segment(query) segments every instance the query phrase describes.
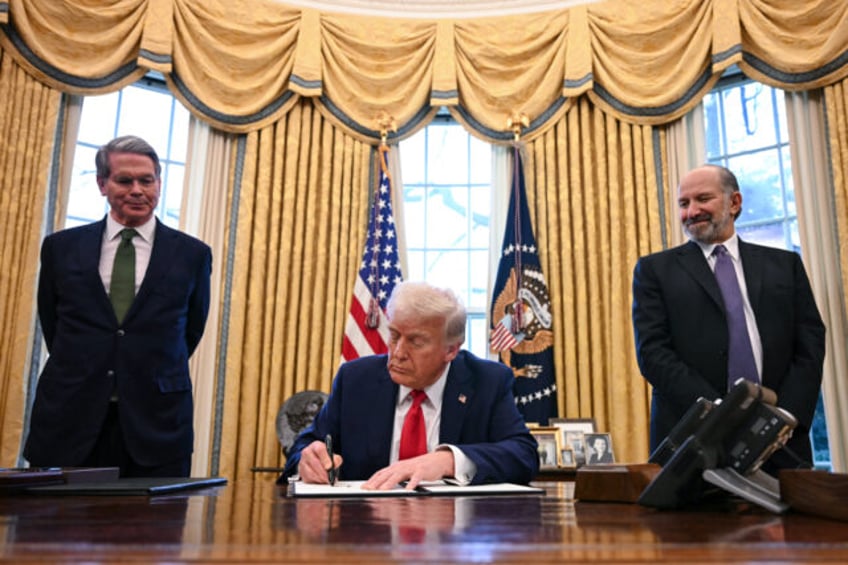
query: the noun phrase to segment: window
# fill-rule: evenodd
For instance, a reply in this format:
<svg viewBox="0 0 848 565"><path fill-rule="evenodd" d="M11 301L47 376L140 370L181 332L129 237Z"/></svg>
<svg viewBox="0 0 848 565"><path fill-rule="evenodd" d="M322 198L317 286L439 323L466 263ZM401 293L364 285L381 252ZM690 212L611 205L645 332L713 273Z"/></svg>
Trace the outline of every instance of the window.
<svg viewBox="0 0 848 565"><path fill-rule="evenodd" d="M464 302L468 315L465 347L476 355L484 358L488 357L488 332L486 316L488 308L489 239L492 155L490 145L473 137L449 116L437 116L436 120L400 145L400 154L403 179L403 210L408 258L407 280L424 280L435 285L453 289Z"/></svg>
<svg viewBox="0 0 848 565"><path fill-rule="evenodd" d="M755 82L730 78L730 82L722 83L704 99L707 162L725 166L736 174L743 193L743 210L736 222L736 230L743 239L765 245L801 252L793 185L789 141L783 92ZM830 456L823 407L820 397L811 432L816 467L830 468Z"/></svg>
<svg viewBox="0 0 848 565"><path fill-rule="evenodd" d="M96 185L95 155L98 148L116 136L131 134L141 137L151 144L159 156L162 167L162 189L156 216L165 223L178 228L188 139L189 112L167 91L163 82L148 78L114 93L84 97L74 159L65 226L70 227L100 220L108 210L108 204Z"/></svg>

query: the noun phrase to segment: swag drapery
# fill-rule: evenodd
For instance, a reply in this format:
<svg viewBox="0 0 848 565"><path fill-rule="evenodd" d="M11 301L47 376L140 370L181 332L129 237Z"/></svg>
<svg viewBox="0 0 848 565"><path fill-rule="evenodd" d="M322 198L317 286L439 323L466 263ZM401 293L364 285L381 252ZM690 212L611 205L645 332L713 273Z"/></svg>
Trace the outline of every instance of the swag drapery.
<svg viewBox="0 0 848 565"><path fill-rule="evenodd" d="M550 284L557 328L555 352L561 416L595 417L600 428L613 432L619 460L642 461L647 454L647 388L635 367L629 314L631 269L639 255L663 248L670 222L664 194L669 181L663 127L692 109L729 66L737 65L746 75L781 89L804 90L843 83L848 71L848 1L652 0L636 3L614 0L543 13L473 19L414 19L367 17L290 7L272 0L116 0L102 7L83 0L0 0L2 77L25 70L28 81L48 91L82 95L115 91L153 70L162 73L170 88L198 119L244 139L235 145L229 194L231 210L240 210L227 228L226 267L217 276L265 277L276 288L296 289L298 304L313 311L289 326L289 309L252 308L253 289L240 290L226 277L214 282L231 290L222 296L223 310L239 330L286 326L274 339L292 340L291 331L311 335L316 319L335 321L314 338L297 341L297 351L280 348L277 354L311 360L296 376L283 359L233 361L226 317L211 333L225 353L216 372L225 399L215 419L214 469L236 475L249 472L249 466L279 463L279 448L268 433L257 439L255 425L269 425L286 394L298 388L327 388L341 342L335 323L346 314L354 267L346 256L362 243L369 186L362 153L379 141L382 130L394 142L424 127L439 106L444 106L476 136L503 144L514 138L507 120L526 116L529 124L521 133L528 146L527 183L542 265ZM321 185L326 202L348 206L351 239L320 256L346 270L315 286L305 273L284 268L292 247L302 251L317 224L341 222L333 206L304 205L304 195ZM2 462L13 465L19 445L5 431L21 424L23 359L3 365ZM278 247L246 243L260 224L273 231L285 226L242 212L244 194L256 190L253 198L280 203L279 214L300 228L277 233ZM31 282L37 270L38 229L12 235L6 229L1 245L23 248L8 267ZM31 341L31 318L7 315L8 304L18 296L3 278L3 329L15 340ZM284 155L279 151L296 151L310 167L298 173L304 194L286 181L268 179ZM19 132L9 120L0 122L0 163L23 152ZM46 185L40 177L20 186L4 177L1 188L14 199L43 198ZM304 131L281 130L294 113L309 115L320 144L293 139ZM326 175L318 157L348 161L354 176ZM50 148L25 154L33 170L50 171L52 154ZM30 128L56 129L55 111L29 116ZM842 231L848 216L844 197L835 210ZM585 299L598 300L599 314L582 311ZM845 191L845 175L833 175L837 191ZM839 258L844 280L848 263L844 252ZM239 382L238 402L229 388ZM603 251L613 252L606 260L594 256Z"/></svg>

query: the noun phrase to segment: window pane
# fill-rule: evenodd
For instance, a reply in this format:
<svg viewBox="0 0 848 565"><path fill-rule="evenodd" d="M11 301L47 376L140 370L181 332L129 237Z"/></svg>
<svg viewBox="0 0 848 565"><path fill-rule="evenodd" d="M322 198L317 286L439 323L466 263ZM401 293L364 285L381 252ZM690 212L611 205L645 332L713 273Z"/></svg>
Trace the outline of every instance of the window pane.
<svg viewBox="0 0 848 565"><path fill-rule="evenodd" d="M425 172L426 168L425 145L426 135L423 135L423 130L402 142L403 149L401 153L402 163L402 174L404 186L423 184L426 182ZM405 153L418 156L420 157L416 159L403 159Z"/></svg>
<svg viewBox="0 0 848 565"><path fill-rule="evenodd" d="M77 142L90 144L98 147L115 136L115 125L120 92L116 92L105 95L91 96L85 97L82 108ZM93 157L90 162L92 169L94 166Z"/></svg>
<svg viewBox="0 0 848 565"><path fill-rule="evenodd" d="M456 251L441 249L434 249L427 252L425 279L436 286L450 287L462 297L467 296L467 284L468 262L467 254L461 251Z"/></svg>
<svg viewBox="0 0 848 565"><path fill-rule="evenodd" d="M488 354L488 330L485 315L481 314L473 315L469 314L467 323L465 348L477 356L482 358L486 358Z"/></svg>
<svg viewBox="0 0 848 565"><path fill-rule="evenodd" d="M407 253L408 268L409 274L405 273L407 280L418 280L416 281L426 280L424 264L425 258L425 252L421 250L417 250L409 249Z"/></svg>
<svg viewBox="0 0 848 565"><path fill-rule="evenodd" d="M96 182L96 173L95 160L96 148L78 146L75 151L73 168L67 208L65 227L72 227L88 223L96 219L100 219L105 215L107 208L106 200L101 194Z"/></svg>
<svg viewBox="0 0 848 565"><path fill-rule="evenodd" d="M472 186L470 197L471 206L470 227L470 244L473 248L484 249L488 249L489 245L489 222L491 215L491 190L489 184L481 186ZM490 171L489 167L486 171Z"/></svg>
<svg viewBox="0 0 848 565"><path fill-rule="evenodd" d="M743 197L742 208L742 214L736 222L743 224L768 220L782 219L784 215L784 207L782 185L782 174L777 150L768 150L729 159L727 163L728 168L736 174Z"/></svg>
<svg viewBox="0 0 848 565"><path fill-rule="evenodd" d="M428 127L433 129L429 137L428 144L427 168L428 174L427 181L431 184L451 184L459 182L465 183L469 177L468 144L468 134L460 127L437 124Z"/></svg>
<svg viewBox="0 0 848 565"><path fill-rule="evenodd" d="M411 186L404 183L403 188L403 220L405 225L406 243L409 249L419 249L424 247L427 233L424 227L426 218L425 207L425 188L422 186Z"/></svg>
<svg viewBox="0 0 848 565"><path fill-rule="evenodd" d="M726 124L727 148L727 153L737 153L776 144L777 139L774 115L773 101L770 88L763 85L749 83L723 92L724 119Z"/></svg>
<svg viewBox="0 0 848 565"><path fill-rule="evenodd" d="M161 158L168 155L169 128L171 120L172 95L168 92L159 92L145 88L131 87L124 90L120 107L117 135L135 135L144 139L154 147Z"/></svg>
<svg viewBox="0 0 848 565"><path fill-rule="evenodd" d="M467 246L466 239L468 235L468 201L466 188L446 187L430 188L427 199L427 223L426 230L428 247L446 247Z"/></svg>
<svg viewBox="0 0 848 565"><path fill-rule="evenodd" d="M468 330L465 347L479 356L488 356L488 330L486 326L486 313L488 309L489 233L492 158L490 145L474 138L448 116L440 115L435 121L400 144L401 169L403 176L403 215L407 246L408 280L424 280L438 286L451 288L462 298L468 313Z"/></svg>

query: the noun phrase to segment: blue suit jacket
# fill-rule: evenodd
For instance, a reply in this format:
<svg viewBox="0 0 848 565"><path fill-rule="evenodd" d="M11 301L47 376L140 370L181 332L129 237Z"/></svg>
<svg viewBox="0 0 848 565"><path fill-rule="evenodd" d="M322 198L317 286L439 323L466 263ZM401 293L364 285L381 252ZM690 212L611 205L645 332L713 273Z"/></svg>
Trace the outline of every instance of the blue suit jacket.
<svg viewBox="0 0 848 565"><path fill-rule="evenodd" d="M714 275L698 245L691 241L686 244L641 258L635 267L633 282L633 321L638 362L643 375L653 386L651 425L651 450L655 449L699 396L712 400L723 397L727 390L727 369L728 333L722 297ZM825 346L825 331L800 257L793 252L747 243L739 239L739 248L748 293L761 339L763 353L762 384L778 393L778 404L794 415L800 422L788 446L805 460L813 461L808 433L819 395Z"/></svg>
<svg viewBox="0 0 848 565"><path fill-rule="evenodd" d="M208 311L211 262L211 250L205 243L156 221L156 231L150 261L141 286L122 324L117 320L98 270L103 231L106 220L61 231L46 237L42 245L38 293L38 312L49 356L38 383L24 455L35 466L76 466L89 454L100 432L114 387L120 399L120 419L127 450L139 464L151 466L167 463L190 454L193 448L193 405L188 360L202 336Z"/></svg>
<svg viewBox="0 0 848 565"><path fill-rule="evenodd" d="M477 465L477 471L472 483L497 482L528 483L538 472L537 444L516 407L512 392L513 376L511 370L502 364L480 359L465 351L460 351L451 364L444 389L439 442L455 445ZM348 480L364 480L389 464L395 409L399 386L393 382L387 369L387 356L381 355L365 357L343 364L336 375L330 397L311 425L302 432L294 443L281 480L296 473L301 450L315 440L323 440L326 434L331 434L337 452L344 458L339 477Z"/></svg>

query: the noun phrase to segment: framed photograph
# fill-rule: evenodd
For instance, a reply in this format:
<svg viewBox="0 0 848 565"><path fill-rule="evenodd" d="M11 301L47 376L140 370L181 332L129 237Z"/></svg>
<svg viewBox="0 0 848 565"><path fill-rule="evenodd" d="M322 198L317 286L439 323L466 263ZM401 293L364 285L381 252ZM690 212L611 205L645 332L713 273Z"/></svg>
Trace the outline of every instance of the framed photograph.
<svg viewBox="0 0 848 565"><path fill-rule="evenodd" d="M563 446L560 452L560 461L561 467L566 468L576 468L577 464L575 457L574 450L569 446Z"/></svg>
<svg viewBox="0 0 848 565"><path fill-rule="evenodd" d="M537 427L530 428L530 432L537 441L540 465L540 469L557 469L560 465L560 461L562 444L559 430L555 427Z"/></svg>
<svg viewBox="0 0 848 565"><path fill-rule="evenodd" d="M585 433L594 433L596 428L594 419L589 418L583 419L553 418L549 418L549 425L556 427L564 431L579 431Z"/></svg>
<svg viewBox="0 0 848 565"><path fill-rule="evenodd" d="M595 423L594 419L578 419L552 418L549 420L550 426L555 427L561 431L561 443L563 447L571 447L573 451L576 467L586 463L585 443L584 434L595 433Z"/></svg>
<svg viewBox="0 0 848 565"><path fill-rule="evenodd" d="M590 434L585 434L586 458L586 464L591 465L615 463L612 441L609 433L594 433Z"/></svg>

